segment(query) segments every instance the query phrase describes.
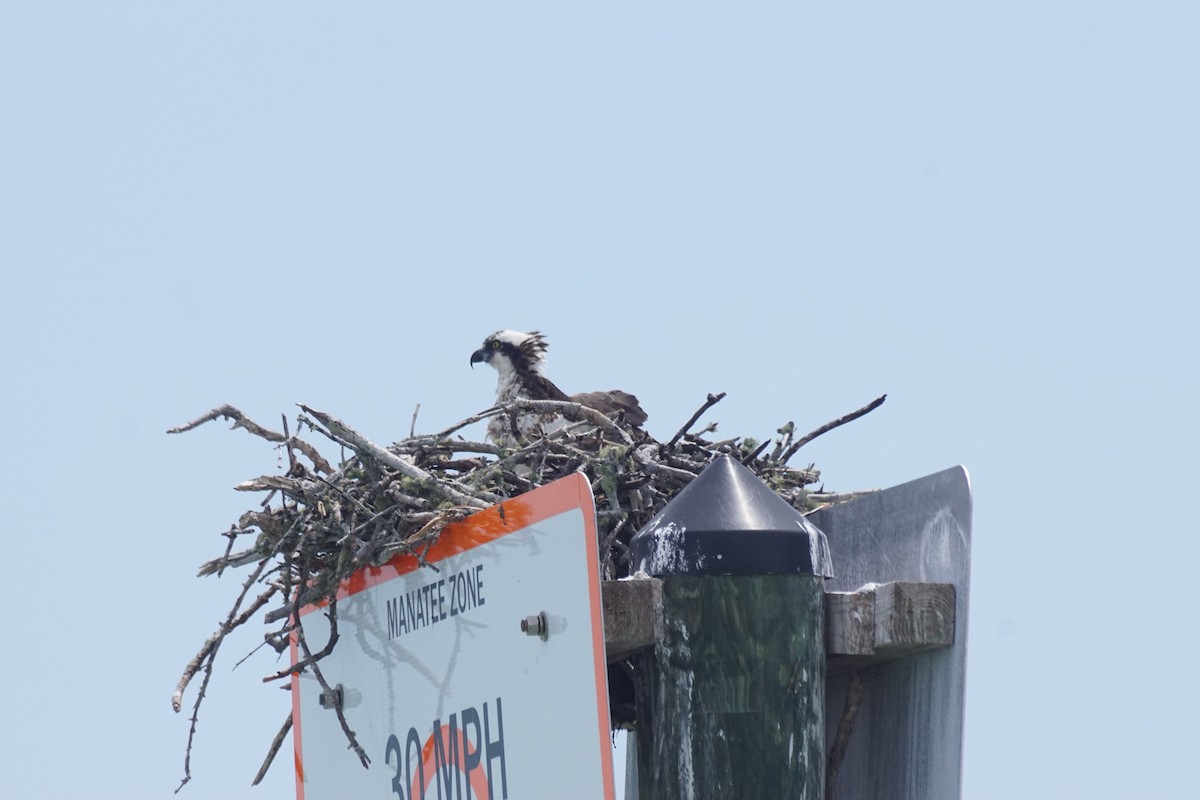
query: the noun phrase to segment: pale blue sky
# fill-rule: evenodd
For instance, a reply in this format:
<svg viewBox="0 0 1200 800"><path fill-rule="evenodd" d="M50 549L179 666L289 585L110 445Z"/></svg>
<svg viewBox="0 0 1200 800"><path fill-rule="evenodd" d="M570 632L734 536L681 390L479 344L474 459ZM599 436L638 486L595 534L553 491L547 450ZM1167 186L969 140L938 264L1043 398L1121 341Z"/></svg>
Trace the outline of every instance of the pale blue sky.
<svg viewBox="0 0 1200 800"><path fill-rule="evenodd" d="M1188 2L825 3L68 3L44 1L0 8L0 248L6 453L0 471L8 618L0 662L0 796L166 798L179 781L187 721L168 707L179 671L227 610L236 578L196 580L195 567L222 549L221 531L254 501L231 486L278 467L278 455L246 434L213 427L171 438L165 429L228 401L270 426L301 401L341 417L380 442L406 435L416 402L422 430L439 428L490 405L495 377L466 363L484 336L497 328L542 329L551 340L550 376L569 392L618 386L639 394L653 434L668 437L713 390L730 394L710 415L727 435L767 436L789 418L806 431L887 392L883 408L801 450L836 490L891 486L962 462L977 492L963 785L966 799L1177 796L1194 782L1199 644L1191 618L1200 547L1196 518L1200 182L1200 10ZM257 791L247 785L288 706L287 695L258 681L277 666L262 653L230 673L257 630L224 652L201 723L187 798L292 798L287 759Z"/></svg>

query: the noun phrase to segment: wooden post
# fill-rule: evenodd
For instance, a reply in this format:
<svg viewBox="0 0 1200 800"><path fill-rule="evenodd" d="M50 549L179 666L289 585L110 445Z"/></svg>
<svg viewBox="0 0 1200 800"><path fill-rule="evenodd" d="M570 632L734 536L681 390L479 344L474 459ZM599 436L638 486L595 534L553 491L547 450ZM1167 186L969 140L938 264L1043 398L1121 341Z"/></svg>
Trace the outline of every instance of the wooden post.
<svg viewBox="0 0 1200 800"><path fill-rule="evenodd" d="M636 669L639 795L640 799L757 797L819 800L823 796L825 657L824 579L831 571L824 535L737 461L724 456L711 465L631 540L631 554L639 570L662 578L662 635L653 650L639 656Z"/></svg>

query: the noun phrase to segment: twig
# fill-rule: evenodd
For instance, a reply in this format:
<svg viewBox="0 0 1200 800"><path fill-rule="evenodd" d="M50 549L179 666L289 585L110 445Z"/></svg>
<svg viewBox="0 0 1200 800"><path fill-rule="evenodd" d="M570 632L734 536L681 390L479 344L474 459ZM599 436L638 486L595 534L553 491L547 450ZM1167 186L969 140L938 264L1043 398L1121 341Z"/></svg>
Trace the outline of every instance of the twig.
<svg viewBox="0 0 1200 800"><path fill-rule="evenodd" d="M471 416L448 428L426 437L435 441L439 441L462 429L482 420L495 416L503 411L503 407L499 406L494 406L490 408Z"/></svg>
<svg viewBox="0 0 1200 800"><path fill-rule="evenodd" d="M331 653L336 645L339 638L336 609L336 599L332 599L329 604L326 616L330 623L330 635L325 647L314 656L309 650L306 642L301 637L300 642L303 646L305 657L297 661L289 667L267 676L261 680L265 683L281 679L300 672ZM293 612L297 615L303 598L298 593ZM296 631L303 631L297 623Z"/></svg>
<svg viewBox="0 0 1200 800"><path fill-rule="evenodd" d="M867 414L882 405L888 396L884 394L865 406L857 410L824 425L794 443L783 455L779 462L786 464L799 449L816 438L840 426L855 420Z"/></svg>
<svg viewBox="0 0 1200 800"><path fill-rule="evenodd" d="M185 749L184 770L184 775L179 785L175 790L176 795L191 780L190 761L198 720L198 714L200 706L206 694L209 683L211 679L214 660L210 656L204 665L204 672L190 718L187 745Z"/></svg>
<svg viewBox="0 0 1200 800"><path fill-rule="evenodd" d="M845 503L863 496L879 492L881 489L868 489L846 492L809 492L807 496L810 503L816 503L824 506Z"/></svg>
<svg viewBox="0 0 1200 800"><path fill-rule="evenodd" d="M231 405L226 404L213 409L204 415L189 422L167 430L167 434L176 434L189 431L205 423L215 420L219 417L234 421L233 429L242 428L253 434L273 442L282 442L286 438L283 434L264 428L248 418L243 412Z"/></svg>
<svg viewBox="0 0 1200 800"><path fill-rule="evenodd" d="M411 440L415 435L415 428L418 415L421 406L418 402L414 409L410 426L409 437Z"/></svg>
<svg viewBox="0 0 1200 800"><path fill-rule="evenodd" d="M769 460L778 461L782 452L786 451L792 440L795 430L794 421L790 421L776 431L781 435L774 450Z"/></svg>
<svg viewBox="0 0 1200 800"><path fill-rule="evenodd" d="M286 415L281 413L281 418L284 435L284 441L288 458L289 466L289 474L295 469L296 465L293 447L288 428L288 423Z"/></svg>
<svg viewBox="0 0 1200 800"><path fill-rule="evenodd" d="M226 635L240 624L269 598L270 594L266 592L256 600L247 614L238 617L237 613L250 588L262 573L269 559L264 559L257 568L243 584L243 588L224 622L216 634L209 639L185 669L184 673L172 697L172 707L177 714L181 707L183 693L202 663L205 672L191 714L187 744L185 749L184 774L176 793L191 780L190 759L197 726L199 709L206 695L207 687L211 679L215 656Z"/></svg>
<svg viewBox="0 0 1200 800"><path fill-rule="evenodd" d="M256 786L262 781L268 771L284 740L291 729L293 724L293 715L289 712L283 724L273 740L267 754L256 775L251 785Z"/></svg>
<svg viewBox="0 0 1200 800"><path fill-rule="evenodd" d="M261 575L269 559L261 559L258 567L245 582L241 593L235 602L226 619L219 628L205 643L185 669L172 697L172 707L177 714L181 710L182 696L187 686L205 660L211 661L227 633L241 624L266 603L275 591L273 586L256 599L246 613L238 616L238 610L250 587Z"/></svg>
<svg viewBox="0 0 1200 800"><path fill-rule="evenodd" d="M266 475L237 484L234 491L259 491L274 490L302 498L312 493L316 483L312 480L292 478L285 475Z"/></svg>
<svg viewBox="0 0 1200 800"><path fill-rule="evenodd" d="M759 456L763 453L770 444L770 440L768 439L761 444L751 453L742 459L742 464L747 465L751 464L757 460Z"/></svg>
<svg viewBox="0 0 1200 800"><path fill-rule="evenodd" d="M340 421L328 415L301 404L301 408L324 425L331 434L361 455L365 455L386 466L396 470L411 478L420 482L436 494L458 504L480 509L487 507L487 503L467 495L452 486L454 482L445 480L437 480L429 473L395 455L371 441Z"/></svg>
<svg viewBox="0 0 1200 800"><path fill-rule="evenodd" d="M458 439L451 441L438 440L431 436L424 436L397 443L388 449L399 452L413 452L420 449L452 453L472 453L492 455L500 455L507 452L504 448L488 443Z"/></svg>
<svg viewBox="0 0 1200 800"><path fill-rule="evenodd" d="M248 565L262 559L263 555L254 547L249 549L230 554L226 556L206 562L199 568L197 578L220 572L229 567L239 567Z"/></svg>
<svg viewBox="0 0 1200 800"><path fill-rule="evenodd" d="M850 673L847 688L846 701L830 751L827 757L824 800L833 800L834 790L840 767L846 753L856 717L863 700L863 674L861 669L855 669Z"/></svg>
<svg viewBox="0 0 1200 800"><path fill-rule="evenodd" d="M337 638L336 625L336 599L330 602L328 617L331 625L330 641L320 654L314 656L307 643L302 626L298 625L296 629L297 643L304 657L297 665L309 665L327 697L336 697L336 694L321 672L317 662L331 651ZM342 703L335 700L333 706L343 732L347 738L350 746L358 756L364 768L369 768L370 759L357 740L355 733L350 728L342 707ZM293 671L300 671L293 667Z"/></svg>
<svg viewBox="0 0 1200 800"><path fill-rule="evenodd" d="M223 559L227 563L231 555L233 546L236 540L238 530L237 525L231 525L229 531L224 534L227 539L227 543ZM218 571L219 576L223 571L224 567L222 566Z"/></svg>
<svg viewBox="0 0 1200 800"><path fill-rule="evenodd" d="M189 431L205 423L215 420L219 417L234 421L233 429L241 428L256 436L275 443L291 443L309 458L317 471L329 474L333 472L333 468L309 443L298 439L293 441L290 437L259 425L234 406L225 404L194 420L167 430L167 434L176 434Z"/></svg>
<svg viewBox="0 0 1200 800"><path fill-rule="evenodd" d="M652 473L656 476L665 476L677 482L685 484L689 483L696 478L698 473L675 467L664 464L654 464Z"/></svg>
<svg viewBox="0 0 1200 800"><path fill-rule="evenodd" d="M534 400L519 398L502 408L513 411L533 411L539 413L557 413L572 421L587 421L599 428L616 436L625 444L633 444L633 439L629 433L600 411L578 403L568 401Z"/></svg>
<svg viewBox="0 0 1200 800"><path fill-rule="evenodd" d="M721 392L716 395L709 393L705 402L684 424L664 447L665 450L672 449L675 445L699 419L706 411L726 396L726 392Z"/></svg>

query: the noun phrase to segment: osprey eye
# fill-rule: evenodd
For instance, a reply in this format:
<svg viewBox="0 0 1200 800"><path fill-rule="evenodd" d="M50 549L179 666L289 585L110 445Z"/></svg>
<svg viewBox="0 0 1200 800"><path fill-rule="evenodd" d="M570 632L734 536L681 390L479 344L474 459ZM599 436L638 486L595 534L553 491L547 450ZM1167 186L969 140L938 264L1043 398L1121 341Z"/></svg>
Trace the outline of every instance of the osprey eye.
<svg viewBox="0 0 1200 800"><path fill-rule="evenodd" d="M493 350L499 350L501 347L501 342L498 340L491 342L491 346Z"/></svg>

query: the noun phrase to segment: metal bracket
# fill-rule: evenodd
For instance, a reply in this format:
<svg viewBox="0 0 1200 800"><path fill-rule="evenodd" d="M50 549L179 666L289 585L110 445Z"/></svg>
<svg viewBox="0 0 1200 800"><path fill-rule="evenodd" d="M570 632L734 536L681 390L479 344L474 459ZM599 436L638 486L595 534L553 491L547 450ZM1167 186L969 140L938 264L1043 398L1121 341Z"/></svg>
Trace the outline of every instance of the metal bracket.
<svg viewBox="0 0 1200 800"><path fill-rule="evenodd" d="M339 708L343 706L345 697L345 692L342 684L337 684L333 689L332 696L323 691L318 696L318 703L322 708L331 709Z"/></svg>

